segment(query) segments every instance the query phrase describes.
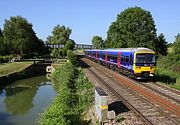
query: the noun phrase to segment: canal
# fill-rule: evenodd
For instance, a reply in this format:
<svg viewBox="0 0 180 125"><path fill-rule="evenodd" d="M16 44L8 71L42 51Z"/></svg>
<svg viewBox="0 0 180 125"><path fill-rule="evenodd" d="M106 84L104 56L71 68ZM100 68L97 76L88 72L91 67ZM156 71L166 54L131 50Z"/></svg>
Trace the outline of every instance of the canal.
<svg viewBox="0 0 180 125"><path fill-rule="evenodd" d="M53 88L53 83L49 80L47 80L45 74L44 76L40 76L17 81L7 86L2 88L1 86L0 91L0 125L36 125L38 120L39 116L50 103L55 95L56 95L55 88Z"/></svg>

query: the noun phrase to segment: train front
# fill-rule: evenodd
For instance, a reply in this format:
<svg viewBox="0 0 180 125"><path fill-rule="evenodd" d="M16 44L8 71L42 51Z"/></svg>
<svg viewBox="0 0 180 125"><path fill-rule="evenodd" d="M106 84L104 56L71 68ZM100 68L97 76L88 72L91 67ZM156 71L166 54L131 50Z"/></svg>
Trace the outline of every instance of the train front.
<svg viewBox="0 0 180 125"><path fill-rule="evenodd" d="M144 79L144 78L146 79L154 77L155 73L156 65L155 56L155 52L151 50L147 51L141 52L136 52L134 58L134 73L137 79Z"/></svg>

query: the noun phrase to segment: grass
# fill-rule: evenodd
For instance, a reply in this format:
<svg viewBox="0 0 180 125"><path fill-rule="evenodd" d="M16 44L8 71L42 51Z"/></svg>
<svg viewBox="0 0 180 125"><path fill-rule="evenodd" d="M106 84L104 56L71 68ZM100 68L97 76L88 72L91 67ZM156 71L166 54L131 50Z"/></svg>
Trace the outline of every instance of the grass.
<svg viewBox="0 0 180 125"><path fill-rule="evenodd" d="M6 63L0 64L0 77L3 76L11 74L17 72L19 72L25 69L34 63L30 62L14 62L12 63Z"/></svg>
<svg viewBox="0 0 180 125"><path fill-rule="evenodd" d="M80 49L73 51L78 55L83 55L84 53L84 49Z"/></svg>

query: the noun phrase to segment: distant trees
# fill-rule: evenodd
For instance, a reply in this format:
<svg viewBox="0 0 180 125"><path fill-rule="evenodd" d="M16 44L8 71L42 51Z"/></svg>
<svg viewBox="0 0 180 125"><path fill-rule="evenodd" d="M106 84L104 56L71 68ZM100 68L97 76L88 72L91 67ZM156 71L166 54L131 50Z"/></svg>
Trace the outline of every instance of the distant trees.
<svg viewBox="0 0 180 125"><path fill-rule="evenodd" d="M70 36L72 30L71 29L67 27L67 28L64 26L60 26L58 23L58 25L54 27L52 32L52 36L48 36L47 41L49 44L61 44L65 45L68 40L69 40L69 36Z"/></svg>
<svg viewBox="0 0 180 125"><path fill-rule="evenodd" d="M67 28L64 26L60 26L59 24L57 25L53 28L52 35L53 36L48 36L47 40L48 44L59 44L64 45L64 48L62 49L53 49L51 52L52 56L57 57L63 57L67 55L67 50L73 50L73 49L75 45L75 44L74 40L73 40L69 38L72 30L71 29L67 27Z"/></svg>
<svg viewBox="0 0 180 125"><path fill-rule="evenodd" d="M173 46L173 52L175 55L179 55L180 57L180 33L178 33L176 37L176 39ZM180 59L179 58L179 60L180 60Z"/></svg>
<svg viewBox="0 0 180 125"><path fill-rule="evenodd" d="M111 24L107 33L107 39L105 43L106 46L109 47L117 48L128 47L146 47L156 50L156 40L157 36L156 35L156 31L154 21L149 11L144 10L139 7L131 7L118 14L116 21Z"/></svg>
<svg viewBox="0 0 180 125"><path fill-rule="evenodd" d="M167 55L167 48L168 46L165 38L163 34L161 33L157 38L156 44L155 49L156 47L156 52L157 52L163 55Z"/></svg>
<svg viewBox="0 0 180 125"><path fill-rule="evenodd" d="M171 52L169 52L165 58L165 60L163 62L164 67L166 68L180 73L180 34L177 34L175 41L172 45L171 50L172 48Z"/></svg>
<svg viewBox="0 0 180 125"><path fill-rule="evenodd" d="M4 51L3 40L3 35L1 29L0 30L0 55L3 55Z"/></svg>
<svg viewBox="0 0 180 125"><path fill-rule="evenodd" d="M44 45L42 40L39 40L36 34L32 28L33 25L30 23L24 18L20 16L15 16L17 17L10 17L10 20L5 20L4 28L3 33L4 41L4 45L6 49L6 54L28 54L35 53L39 52L40 48L42 48Z"/></svg>
<svg viewBox="0 0 180 125"><path fill-rule="evenodd" d="M97 49L103 48L104 47L104 43L103 39L99 36L94 36L92 39L92 43L95 47Z"/></svg>

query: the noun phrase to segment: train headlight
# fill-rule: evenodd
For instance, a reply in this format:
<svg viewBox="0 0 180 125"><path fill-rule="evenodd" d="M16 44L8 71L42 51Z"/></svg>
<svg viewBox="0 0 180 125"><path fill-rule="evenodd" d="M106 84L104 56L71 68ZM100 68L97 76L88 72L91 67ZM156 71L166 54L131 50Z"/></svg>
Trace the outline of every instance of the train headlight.
<svg viewBox="0 0 180 125"><path fill-rule="evenodd" d="M153 74L149 74L149 76L153 77L155 75Z"/></svg>

